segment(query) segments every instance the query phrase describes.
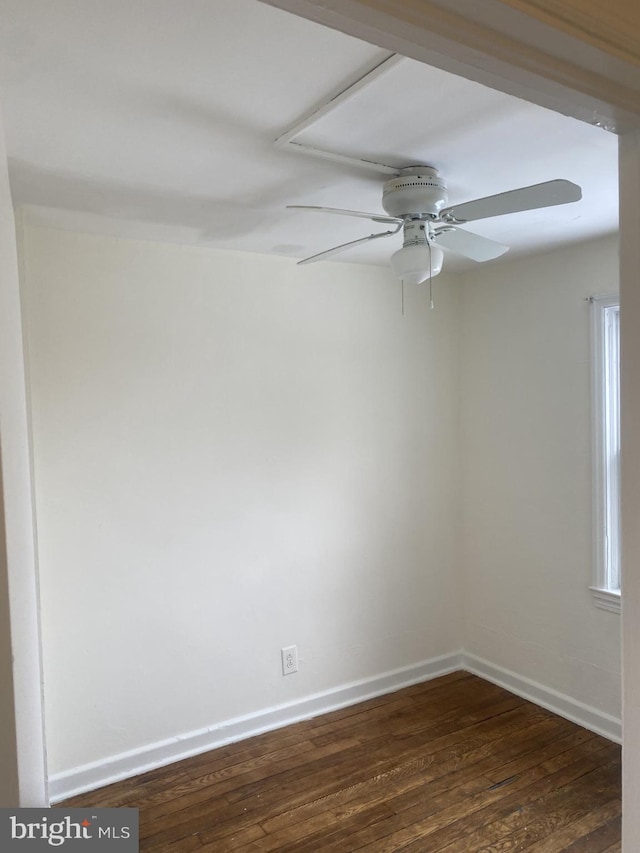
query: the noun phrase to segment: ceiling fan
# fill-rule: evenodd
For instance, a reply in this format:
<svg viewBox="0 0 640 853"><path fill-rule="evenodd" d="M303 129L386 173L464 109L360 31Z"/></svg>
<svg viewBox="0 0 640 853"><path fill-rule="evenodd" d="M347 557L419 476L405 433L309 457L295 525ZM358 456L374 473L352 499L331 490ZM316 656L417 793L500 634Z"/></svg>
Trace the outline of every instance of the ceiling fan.
<svg viewBox="0 0 640 853"><path fill-rule="evenodd" d="M382 205L387 215L327 207L303 205L287 205L291 209L321 212L368 219L376 223L393 224L394 228L339 245L299 261L299 265L323 260L357 245L403 232L403 247L391 255L391 266L397 277L408 283L419 283L438 274L443 267L444 249L479 262L492 260L507 252L510 247L460 228L460 224L497 216L553 206L578 201L582 196L581 187L567 180L559 179L517 189L447 207L448 197L446 184L434 166L409 166L398 171L399 175L385 182L383 189Z"/></svg>

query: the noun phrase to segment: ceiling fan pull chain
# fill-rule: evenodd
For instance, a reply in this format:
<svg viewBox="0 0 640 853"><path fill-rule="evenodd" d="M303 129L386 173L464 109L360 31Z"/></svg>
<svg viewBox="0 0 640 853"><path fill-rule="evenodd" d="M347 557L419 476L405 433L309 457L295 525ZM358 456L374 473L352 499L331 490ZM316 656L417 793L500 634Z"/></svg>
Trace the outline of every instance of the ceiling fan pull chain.
<svg viewBox="0 0 640 853"><path fill-rule="evenodd" d="M429 306L432 311L434 308L434 304L432 286L432 273L431 250L431 245L432 244L428 243L429 251L429 291L430 301Z"/></svg>

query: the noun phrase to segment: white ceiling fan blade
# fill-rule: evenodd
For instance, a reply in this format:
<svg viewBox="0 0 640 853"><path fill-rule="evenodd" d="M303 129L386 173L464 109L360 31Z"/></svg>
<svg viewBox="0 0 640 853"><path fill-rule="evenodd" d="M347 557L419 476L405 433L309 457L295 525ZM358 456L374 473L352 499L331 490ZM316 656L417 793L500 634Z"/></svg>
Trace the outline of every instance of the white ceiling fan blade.
<svg viewBox="0 0 640 853"><path fill-rule="evenodd" d="M485 262L499 257L508 251L509 247L484 237L459 228L450 228L436 233L434 236L436 244L455 253L459 254L478 262Z"/></svg>
<svg viewBox="0 0 640 853"><path fill-rule="evenodd" d="M569 181L558 179L478 199L447 208L441 212L440 217L442 221L458 222L462 223L501 215L542 208L578 201L582 196L581 188Z"/></svg>
<svg viewBox="0 0 640 853"><path fill-rule="evenodd" d="M376 222L387 223L402 223L403 219L387 216L383 214L376 214L350 210L346 209L340 209L328 207L304 205L286 205L287 209L294 209L335 214L354 217L363 218Z"/></svg>
<svg viewBox="0 0 640 853"><path fill-rule="evenodd" d="M299 261L297 265L302 265L320 260L326 259L347 249L370 241L375 239L394 235L400 230L402 223L401 221L397 228L394 230L372 234L366 237L362 238L339 245Z"/></svg>

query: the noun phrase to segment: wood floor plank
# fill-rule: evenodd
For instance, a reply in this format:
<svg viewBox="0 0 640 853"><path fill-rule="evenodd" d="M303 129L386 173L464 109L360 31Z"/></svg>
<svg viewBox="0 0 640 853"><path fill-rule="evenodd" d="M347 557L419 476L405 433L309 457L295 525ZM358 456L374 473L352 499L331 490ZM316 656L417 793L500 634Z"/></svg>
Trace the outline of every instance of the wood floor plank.
<svg viewBox="0 0 640 853"><path fill-rule="evenodd" d="M438 798L441 794L445 803L458 796L465 800L474 791L488 789L492 783L482 772L505 760L505 753L500 750L505 745L493 743L492 747L493 755L486 746L462 756L456 752L451 755L447 749L435 754L433 763L429 768L422 766L411 768L414 772L397 773L380 780L381 784L377 790L360 785L337 791L319 801L313 801L279 815L274 819L268 820L261 825L269 832L276 830L281 826L303 819L305 815L325 809L329 802L338 801L344 804L356 798L360 801L376 797L387 803L397 816L386 821L385 826L402 826L411 821L411 817L401 813L413 807L422 814L437 810ZM551 754L568 751L573 741L560 743ZM527 735L524 731L521 736L523 749L527 749ZM424 799L425 787L429 796L429 806L425 808ZM376 839L392 830L381 834L379 825L375 835ZM583 737L577 743L584 742Z"/></svg>
<svg viewBox="0 0 640 853"><path fill-rule="evenodd" d="M137 806L140 810L141 850L150 853L415 853L501 853L519 850L531 853L612 853L620 848L620 747L475 676L460 671L238 743L69 799L67 806Z"/></svg>
<svg viewBox="0 0 640 853"><path fill-rule="evenodd" d="M474 837L472 850L476 853L490 853L494 850L525 850L534 844L547 839L553 834L587 814L597 806L601 796L609 796L614 790L618 780L615 769L611 767L612 773L604 775L604 779L608 781L608 785L602 786L600 782L603 777L598 768L570 784L565 785L559 790L550 792L532 803L514 810L507 818L495 822L482 830ZM481 844L476 844L476 838Z"/></svg>
<svg viewBox="0 0 640 853"><path fill-rule="evenodd" d="M488 798L480 797L473 803L465 803L456 810L463 813L462 818L455 818L455 809L440 813L430 823L429 830L436 823L445 824L429 835L430 850L446 853L478 853L489 841L498 839L519 827L520 816L531 802L536 802L543 796L580 779L597 765L597 757L592 760L581 759L541 778L530 778L538 772L526 776L515 790L487 803ZM411 843L395 849L406 849L407 853L421 853L421 837Z"/></svg>
<svg viewBox="0 0 640 853"><path fill-rule="evenodd" d="M283 799L288 800L290 805L297 806L309 801L337 794L343 797L344 791L370 791L373 786L383 786L400 774L405 775L409 771L423 772L423 779L432 778L462 763L467 753L481 744L497 738L507 730L522 729L522 719L510 720L500 729L493 728L458 743L452 742L450 736L446 738L444 750L433 751L423 744L415 745L412 740L407 741L413 746L410 750L405 748L405 762L398 765L396 744L384 742L384 756L382 748L363 765L366 755L359 754L345 766L328 767L301 791L297 779L294 786L290 788L281 785L272 789L263 788L261 808L277 807ZM228 831L224 823L203 833L203 840L208 842ZM245 812L240 819L248 821L256 818L250 813ZM256 795L250 799L252 809L256 807ZM188 814L189 820L197 819L196 814ZM427 768L436 768L433 773Z"/></svg>
<svg viewBox="0 0 640 853"><path fill-rule="evenodd" d="M579 838L563 849L563 853L604 853L620 844L621 834L621 815L620 802L616 799L613 804L617 809L617 814L601 825L594 828L587 834Z"/></svg>
<svg viewBox="0 0 640 853"><path fill-rule="evenodd" d="M532 845L527 849L527 853L566 853L570 850L588 853L600 853L613 842L620 838L621 824L621 802L618 796L593 809L581 818L570 824L560 831L555 832L552 836Z"/></svg>
<svg viewBox="0 0 640 853"><path fill-rule="evenodd" d="M429 852L447 848L465 850L464 839L479 825L484 825L506 814L519 802L533 791L539 792L560 782L581 775L596 763L589 764L584 758L574 762L568 757L563 761L568 764L549 776L548 770L537 766L523 774L506 789L496 789L486 786L475 793L470 793L463 789L454 789L448 796L431 800L426 804L420 804L415 808L399 814L395 819L368 830L359 837L360 846L351 848L371 853L393 853L401 849L420 851L421 845L427 841Z"/></svg>
<svg viewBox="0 0 640 853"><path fill-rule="evenodd" d="M87 792L65 800L65 806L82 808L87 806L106 807L122 807L129 804L136 805L138 800L158 792L168 791L170 797L172 791L177 787L190 779L184 771L172 772L174 765L155 770L151 773L114 783L100 790Z"/></svg>
<svg viewBox="0 0 640 853"><path fill-rule="evenodd" d="M166 846L164 853L199 853L202 849L202 844L197 835L193 835L181 839Z"/></svg>

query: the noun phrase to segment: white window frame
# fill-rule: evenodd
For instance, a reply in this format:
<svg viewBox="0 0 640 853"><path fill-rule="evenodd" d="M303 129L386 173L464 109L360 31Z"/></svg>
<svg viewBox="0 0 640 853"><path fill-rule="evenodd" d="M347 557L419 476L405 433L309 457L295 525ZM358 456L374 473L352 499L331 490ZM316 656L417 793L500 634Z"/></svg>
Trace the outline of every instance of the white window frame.
<svg viewBox="0 0 640 853"><path fill-rule="evenodd" d="M621 592L620 506L620 435L619 362L619 294L607 294L591 298L593 446L593 506L594 554L591 592L595 606L620 614Z"/></svg>

